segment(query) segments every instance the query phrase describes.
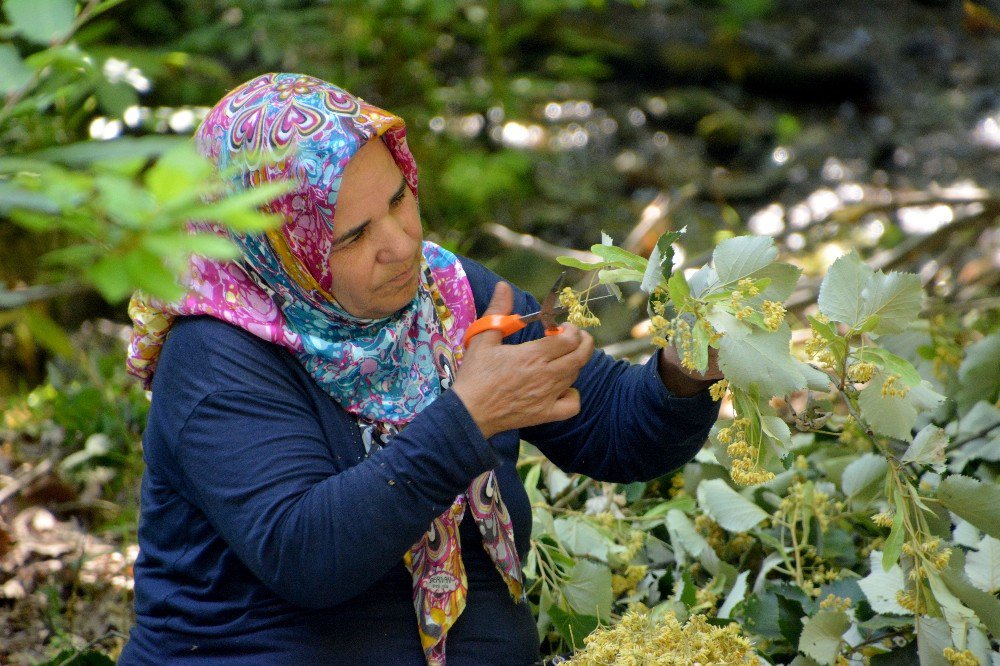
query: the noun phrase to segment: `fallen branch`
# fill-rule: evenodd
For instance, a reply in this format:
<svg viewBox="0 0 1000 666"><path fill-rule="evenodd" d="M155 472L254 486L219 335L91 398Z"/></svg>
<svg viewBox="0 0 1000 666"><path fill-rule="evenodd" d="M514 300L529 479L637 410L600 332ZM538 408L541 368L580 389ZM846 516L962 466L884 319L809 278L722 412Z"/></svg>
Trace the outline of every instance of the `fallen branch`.
<svg viewBox="0 0 1000 666"><path fill-rule="evenodd" d="M0 489L0 505L6 501L20 492L36 480L51 471L52 467L52 459L46 458L35 466L28 469L23 472L18 476L14 478L12 482ZM26 464L21 467L22 470L30 465Z"/></svg>

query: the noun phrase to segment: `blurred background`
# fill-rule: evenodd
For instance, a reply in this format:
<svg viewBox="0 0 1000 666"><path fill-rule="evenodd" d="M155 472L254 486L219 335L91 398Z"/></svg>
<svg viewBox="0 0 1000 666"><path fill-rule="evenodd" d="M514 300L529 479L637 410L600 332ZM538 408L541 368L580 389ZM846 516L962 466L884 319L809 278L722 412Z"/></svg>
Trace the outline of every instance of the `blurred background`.
<svg viewBox="0 0 1000 666"><path fill-rule="evenodd" d="M720 239L746 233L774 236L787 259L803 267L805 276L788 306L794 316L807 310L826 266L853 248L876 268L918 272L931 295L927 315L977 312L978 327L996 328L1000 301L1000 0L349 0L322 2L282 0L4 0L0 44L0 389L4 409L0 462L0 663L33 663L88 644L114 652L130 623L130 580L146 395L124 377L125 304L132 288L172 294L171 270L191 248L183 239L185 182L194 188L202 168L193 162L157 158L187 141L210 107L232 87L265 71L293 71L323 78L404 117L421 176L421 210L428 237L484 263L522 287L541 294L559 271L555 256L589 249L606 231L622 246L646 255L661 232L686 227L677 255L686 266L700 265ZM623 303L598 310L605 324L594 333L601 344L625 351L642 310Z"/></svg>

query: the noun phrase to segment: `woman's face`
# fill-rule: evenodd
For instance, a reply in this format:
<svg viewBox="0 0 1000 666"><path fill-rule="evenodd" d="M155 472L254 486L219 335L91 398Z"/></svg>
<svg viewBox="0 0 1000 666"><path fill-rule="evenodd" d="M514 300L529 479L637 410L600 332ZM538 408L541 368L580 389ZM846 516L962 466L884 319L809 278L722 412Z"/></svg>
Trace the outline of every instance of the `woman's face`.
<svg viewBox="0 0 1000 666"><path fill-rule="evenodd" d="M422 232L417 202L389 151L381 140L373 139L364 145L349 161L344 172L337 200L333 231L335 240L330 259L332 294L340 306L350 314L360 318L373 319L385 318L400 310L414 298L418 285L421 260Z"/></svg>

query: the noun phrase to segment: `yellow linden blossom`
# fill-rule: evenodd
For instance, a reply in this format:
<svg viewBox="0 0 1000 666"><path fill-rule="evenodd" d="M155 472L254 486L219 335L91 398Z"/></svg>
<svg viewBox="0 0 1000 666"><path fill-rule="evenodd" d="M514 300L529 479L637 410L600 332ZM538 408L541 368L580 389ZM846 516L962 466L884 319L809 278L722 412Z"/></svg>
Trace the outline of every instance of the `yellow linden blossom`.
<svg viewBox="0 0 1000 666"><path fill-rule="evenodd" d="M612 579L612 589L615 596L628 595L635 593L637 584L645 577L648 569L648 565L630 565L626 568L625 575L613 574Z"/></svg>
<svg viewBox="0 0 1000 666"><path fill-rule="evenodd" d="M784 321L786 309L780 302L765 300L763 303L764 319L765 326L772 331L777 330Z"/></svg>
<svg viewBox="0 0 1000 666"><path fill-rule="evenodd" d="M951 647L943 649L943 655L951 666L980 666L980 660L969 650L958 651Z"/></svg>
<svg viewBox="0 0 1000 666"><path fill-rule="evenodd" d="M575 666L606 666L612 664L630 664L648 666L691 666L696 663L723 666L738 666L757 663L749 638L742 634L738 624L732 623L724 627L711 626L704 615L695 615L682 625L673 613L665 613L658 621L652 620L650 616L630 610L616 626L599 629L585 639L585 648L576 654L568 664Z"/></svg>
<svg viewBox="0 0 1000 666"><path fill-rule="evenodd" d="M711 398L715 401L720 401L724 396L729 387L729 383L728 380L723 379L710 386L709 390Z"/></svg>
<svg viewBox="0 0 1000 666"><path fill-rule="evenodd" d="M744 295L751 297L760 294L760 289L756 286L752 280L748 278L740 279L737 285Z"/></svg>
<svg viewBox="0 0 1000 666"><path fill-rule="evenodd" d="M842 598L830 593L827 597L820 602L820 610L837 610L847 612L852 608L853 604L852 600L849 598Z"/></svg>
<svg viewBox="0 0 1000 666"><path fill-rule="evenodd" d="M893 515L884 511L871 516L871 519L878 527L891 528L893 523Z"/></svg>
<svg viewBox="0 0 1000 666"><path fill-rule="evenodd" d="M916 615L921 615L926 613L926 606L922 599L918 601L916 597L911 593L900 590L896 592L896 599L900 606L905 609Z"/></svg>
<svg viewBox="0 0 1000 666"><path fill-rule="evenodd" d="M565 287L560 294L559 299L560 304L568 309L568 321L573 324L582 328L600 325L600 320L590 310L585 301L581 302L579 298L580 294L576 292L570 287Z"/></svg>
<svg viewBox="0 0 1000 666"><path fill-rule="evenodd" d="M872 362L860 362L851 365L848 371L848 378L857 383L866 383L870 381L877 367Z"/></svg>
<svg viewBox="0 0 1000 666"><path fill-rule="evenodd" d="M738 484L747 486L760 484L774 479L774 474L758 466L759 449L746 441L746 430L750 423L748 419L740 418L733 421L731 425L718 431L716 438L722 444L727 444L727 453L732 460L730 471L731 478Z"/></svg>
<svg viewBox="0 0 1000 666"><path fill-rule="evenodd" d="M889 375L885 380L881 389L881 395L884 397L893 397L902 398L906 396L910 388L904 385L900 386L897 384L900 379L900 375Z"/></svg>

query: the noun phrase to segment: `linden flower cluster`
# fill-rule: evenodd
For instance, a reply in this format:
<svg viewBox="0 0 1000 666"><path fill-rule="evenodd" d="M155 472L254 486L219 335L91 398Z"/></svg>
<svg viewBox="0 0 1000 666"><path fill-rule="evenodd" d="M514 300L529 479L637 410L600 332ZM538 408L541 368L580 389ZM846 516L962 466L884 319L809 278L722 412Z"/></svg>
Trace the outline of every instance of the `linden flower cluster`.
<svg viewBox="0 0 1000 666"><path fill-rule="evenodd" d="M895 595L897 602L901 607L915 615L923 615L928 611L924 599L912 593L901 590L898 590Z"/></svg>
<svg viewBox="0 0 1000 666"><path fill-rule="evenodd" d="M721 429L717 434L718 441L723 444L727 444L727 454L731 457L732 461L730 472L732 478L738 484L748 486L764 483L773 479L775 474L758 466L759 449L749 444L746 438L746 430L750 422L745 418L737 418L729 427Z"/></svg>
<svg viewBox="0 0 1000 666"><path fill-rule="evenodd" d="M830 593L827 597L820 602L819 606L821 610L830 610L848 612L850 611L853 605L853 601L849 598L842 598Z"/></svg>
<svg viewBox="0 0 1000 666"><path fill-rule="evenodd" d="M617 598L623 594L630 595L636 592L636 588L638 584L645 576L648 570L648 565L629 565L626 569L624 575L612 574L612 591Z"/></svg>
<svg viewBox="0 0 1000 666"><path fill-rule="evenodd" d="M717 402L722 399L729 388L729 384L728 380L723 379L709 386L709 392L712 400Z"/></svg>
<svg viewBox="0 0 1000 666"><path fill-rule="evenodd" d="M828 493L814 489L811 498L811 502L807 503L804 488L804 484L800 481L796 481L790 487L787 494L782 500L772 519L775 524L783 522L790 526L802 520L806 512L812 513L820 527L822 532L826 532L833 516L843 511L844 507L843 502L833 500Z"/></svg>
<svg viewBox="0 0 1000 666"><path fill-rule="evenodd" d="M980 660L969 650L958 651L951 647L948 647L943 650L943 655L951 666L980 666Z"/></svg>
<svg viewBox="0 0 1000 666"><path fill-rule="evenodd" d="M901 379L899 375L889 375L884 381L881 390L881 395L884 397L891 397L902 398L906 396L910 389L904 385L900 386L897 382Z"/></svg>
<svg viewBox="0 0 1000 666"><path fill-rule="evenodd" d="M765 300L763 304L764 322L767 329L773 331L777 330L784 321L786 309L780 302Z"/></svg>
<svg viewBox="0 0 1000 666"><path fill-rule="evenodd" d="M747 533L737 533L727 540L725 531L710 517L704 514L699 514L695 519L694 524L695 528L706 540L720 558L728 561L736 558L751 548L754 541Z"/></svg>
<svg viewBox="0 0 1000 666"><path fill-rule="evenodd" d="M870 381L877 367L872 362L860 362L851 365L848 371L848 378L852 381L858 383L866 383Z"/></svg>
<svg viewBox="0 0 1000 666"><path fill-rule="evenodd" d="M709 625L704 615L695 615L682 625L673 613L665 613L658 622L647 615L630 610L615 627L599 629L585 639L585 648L566 663L576 666L605 666L610 664L634 666L691 666L695 664L713 664L721 666L736 666L757 663L749 640L742 634L738 625L734 623L723 627Z"/></svg>
<svg viewBox="0 0 1000 666"><path fill-rule="evenodd" d="M902 545L902 552L918 560L908 575L911 580L918 581L927 576L926 566L935 571L940 571L948 565L952 552L950 548L941 548L941 539L935 538L927 542L914 547L913 543L907 542Z"/></svg>
<svg viewBox="0 0 1000 666"><path fill-rule="evenodd" d="M568 321L573 324L582 328L600 325L600 321L589 308L585 300L580 300L580 293L575 292L571 287L565 287L560 294L559 301L561 305L567 308L568 312Z"/></svg>

